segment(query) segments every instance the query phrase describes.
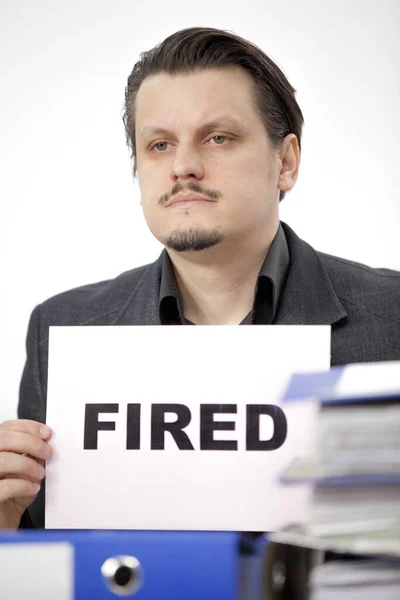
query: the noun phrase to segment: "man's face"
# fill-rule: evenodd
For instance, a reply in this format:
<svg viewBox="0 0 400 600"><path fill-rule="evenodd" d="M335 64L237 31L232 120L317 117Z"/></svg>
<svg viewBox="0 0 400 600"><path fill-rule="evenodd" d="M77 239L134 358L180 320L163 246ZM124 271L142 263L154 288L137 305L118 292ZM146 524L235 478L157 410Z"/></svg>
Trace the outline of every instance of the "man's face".
<svg viewBox="0 0 400 600"><path fill-rule="evenodd" d="M193 73L172 75L161 73L147 78L140 87L136 102L136 130L137 170L144 216L151 231L159 241L175 251L200 250L225 241L247 243L260 241L272 229L276 232L279 198L277 153L272 150L263 122L257 113L253 96L253 80L242 68L234 67L226 69L199 70Z"/></svg>

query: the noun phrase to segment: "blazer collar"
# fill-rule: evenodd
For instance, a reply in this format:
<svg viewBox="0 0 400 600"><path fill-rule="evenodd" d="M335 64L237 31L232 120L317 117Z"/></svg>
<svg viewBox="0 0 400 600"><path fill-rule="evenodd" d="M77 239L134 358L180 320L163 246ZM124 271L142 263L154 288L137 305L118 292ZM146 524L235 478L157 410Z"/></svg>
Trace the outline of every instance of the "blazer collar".
<svg viewBox="0 0 400 600"><path fill-rule="evenodd" d="M137 283L120 310L115 312L110 324L115 325L161 325L159 314L159 299L163 253L154 263L149 265L143 275L142 279Z"/></svg>
<svg viewBox="0 0 400 600"><path fill-rule="evenodd" d="M291 260L291 264L279 311L275 323L280 324L333 324L346 317L347 313L340 301L333 287L327 272L317 252L308 244L299 238L288 225L282 223L287 238Z"/></svg>
<svg viewBox="0 0 400 600"><path fill-rule="evenodd" d="M274 324L332 324L344 318L347 314L335 292L333 286L317 252L305 242L298 237L288 225L282 223L285 232L290 254L290 267L282 298ZM159 299L162 263L162 255L146 269L142 278L131 292L120 310L114 312L108 323L116 325L160 325L159 310Z"/></svg>

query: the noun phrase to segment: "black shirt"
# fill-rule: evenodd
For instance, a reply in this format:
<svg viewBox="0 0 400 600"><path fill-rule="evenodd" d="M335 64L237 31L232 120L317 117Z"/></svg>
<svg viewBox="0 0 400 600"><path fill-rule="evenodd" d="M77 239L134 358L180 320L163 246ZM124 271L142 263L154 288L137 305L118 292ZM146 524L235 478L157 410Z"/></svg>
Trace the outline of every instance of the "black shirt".
<svg viewBox="0 0 400 600"><path fill-rule="evenodd" d="M260 270L256 286L252 311L248 314L240 324L272 324L276 315L289 269L290 263L289 251L284 231L280 223L278 230ZM160 321L162 325L172 325L193 324L185 318L182 312L180 297L175 278L172 265L167 252L163 251L159 306Z"/></svg>

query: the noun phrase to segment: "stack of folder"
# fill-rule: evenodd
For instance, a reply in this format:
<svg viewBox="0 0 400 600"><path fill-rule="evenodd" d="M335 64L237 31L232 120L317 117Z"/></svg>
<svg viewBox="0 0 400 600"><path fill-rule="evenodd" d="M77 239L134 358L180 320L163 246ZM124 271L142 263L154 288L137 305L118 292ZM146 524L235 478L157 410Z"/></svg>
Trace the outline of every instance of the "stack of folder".
<svg viewBox="0 0 400 600"><path fill-rule="evenodd" d="M332 369L328 374L301 375L295 376L288 391L287 401L309 401L312 397L317 404L316 421L312 429L315 433L314 445L310 443L310 455L297 458L282 475L282 481L287 484L308 483L312 489L311 500L307 522L295 525L270 537L274 541L312 548L333 554L334 560L320 564L312 571L310 579L310 597L314 600L327 600L335 598L400 598L400 362L355 365ZM340 560L340 554L346 554L346 560Z"/></svg>
<svg viewBox="0 0 400 600"><path fill-rule="evenodd" d="M324 563L313 570L310 579L310 600L398 600L400 587L400 571L398 563L385 560L338 560Z"/></svg>

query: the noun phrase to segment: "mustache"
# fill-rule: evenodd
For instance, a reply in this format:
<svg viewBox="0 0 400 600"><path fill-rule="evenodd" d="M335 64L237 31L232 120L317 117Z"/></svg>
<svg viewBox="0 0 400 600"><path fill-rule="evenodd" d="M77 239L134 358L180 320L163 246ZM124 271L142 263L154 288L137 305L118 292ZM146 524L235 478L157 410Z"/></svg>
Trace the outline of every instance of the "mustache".
<svg viewBox="0 0 400 600"><path fill-rule="evenodd" d="M158 205L164 205L170 201L173 197L179 193L184 190L189 190L202 195L209 198L213 200L219 199L222 195L221 193L214 190L202 188L198 183L193 181L184 186L179 183L175 184L171 191L161 196L158 202Z"/></svg>

